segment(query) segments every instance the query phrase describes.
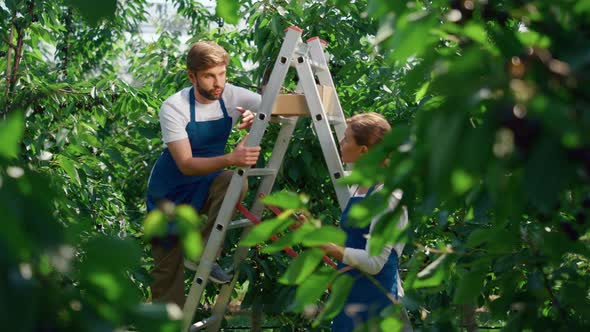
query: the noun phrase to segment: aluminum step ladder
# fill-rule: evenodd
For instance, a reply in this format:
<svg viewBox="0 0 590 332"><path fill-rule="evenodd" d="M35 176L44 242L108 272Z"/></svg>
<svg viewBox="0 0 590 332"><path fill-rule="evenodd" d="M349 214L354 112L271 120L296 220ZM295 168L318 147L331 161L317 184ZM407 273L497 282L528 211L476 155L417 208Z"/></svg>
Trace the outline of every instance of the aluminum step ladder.
<svg viewBox="0 0 590 332"><path fill-rule="evenodd" d="M253 224L247 219L231 221L239 199L242 185L250 176L263 177L255 197L267 196L271 191L282 163L299 116L285 117L271 116L272 110L289 68L294 67L299 78L298 90L304 94L312 120L336 193L337 199L341 209L347 204L350 194L348 187L335 182L345 175L344 167L340 160L339 149L332 133L332 126L339 142L344 136L346 122L328 66L328 59L324 51L325 43L317 36L302 42L301 36L304 30L294 26L285 29L286 35L273 68L256 117L252 125L245 146L259 146L269 122L278 122L281 127L266 168L254 168L246 167L237 169L232 178L197 269L184 307L183 332L201 330L216 331L220 329L226 309L239 274L237 267L248 256L249 247L238 247L234 256L234 273L232 281L222 286L214 305L211 317L193 324L194 315L204 292L212 266L221 247L228 229L244 228L242 237L246 235ZM315 77L319 79L319 84L331 87L333 91L330 113L325 109L317 87ZM250 211L260 219L266 206L257 198Z"/></svg>

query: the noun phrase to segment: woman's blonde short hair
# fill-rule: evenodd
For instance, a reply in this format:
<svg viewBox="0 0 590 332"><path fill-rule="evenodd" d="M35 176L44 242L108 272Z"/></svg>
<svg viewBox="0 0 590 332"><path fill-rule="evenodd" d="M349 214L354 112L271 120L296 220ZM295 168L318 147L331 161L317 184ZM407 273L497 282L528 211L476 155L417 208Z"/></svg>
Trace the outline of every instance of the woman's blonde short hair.
<svg viewBox="0 0 590 332"><path fill-rule="evenodd" d="M391 127L385 118L380 114L373 112L366 113L358 114L347 119L347 123L350 128L355 141L359 145L364 145L370 148L372 146L381 142L386 133L390 131Z"/></svg>
<svg viewBox="0 0 590 332"><path fill-rule="evenodd" d="M200 41L192 45L187 56L187 69L193 73L213 67L221 65L229 65L229 55L225 49L213 41Z"/></svg>

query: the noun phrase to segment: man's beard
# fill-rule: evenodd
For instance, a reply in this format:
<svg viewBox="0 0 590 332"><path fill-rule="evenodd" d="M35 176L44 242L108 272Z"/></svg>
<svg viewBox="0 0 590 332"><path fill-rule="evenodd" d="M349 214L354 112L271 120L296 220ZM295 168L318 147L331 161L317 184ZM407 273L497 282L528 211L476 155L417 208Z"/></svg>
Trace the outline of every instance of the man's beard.
<svg viewBox="0 0 590 332"><path fill-rule="evenodd" d="M221 92L217 98L212 92L213 90L217 90L217 88L216 88L209 90L209 91L202 88L201 87L198 82L198 80L197 79L196 84L197 92L202 96L209 100L210 100L214 101L219 99L223 93L224 88L221 88Z"/></svg>

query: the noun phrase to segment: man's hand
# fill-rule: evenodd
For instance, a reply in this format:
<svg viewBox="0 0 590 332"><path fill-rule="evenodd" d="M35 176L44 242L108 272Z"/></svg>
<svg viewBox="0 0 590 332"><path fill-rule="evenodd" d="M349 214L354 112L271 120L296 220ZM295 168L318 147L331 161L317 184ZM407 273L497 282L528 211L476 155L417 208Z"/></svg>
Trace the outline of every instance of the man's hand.
<svg viewBox="0 0 590 332"><path fill-rule="evenodd" d="M251 166L255 165L258 159L261 150L260 146L252 147L246 147L245 144L248 136L246 135L242 140L236 147L233 152L230 153L229 156L231 164L235 166Z"/></svg>
<svg viewBox="0 0 590 332"><path fill-rule="evenodd" d="M249 110L247 110L241 107L236 107L236 109L240 114L241 112L241 118L240 122L237 127L239 129L249 129L251 126L254 120L255 114Z"/></svg>

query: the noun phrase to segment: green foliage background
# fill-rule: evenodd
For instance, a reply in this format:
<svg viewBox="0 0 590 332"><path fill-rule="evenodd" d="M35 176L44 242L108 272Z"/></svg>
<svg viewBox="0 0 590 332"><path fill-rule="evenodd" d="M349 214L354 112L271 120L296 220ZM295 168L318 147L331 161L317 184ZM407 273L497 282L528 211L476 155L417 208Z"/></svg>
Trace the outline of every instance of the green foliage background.
<svg viewBox="0 0 590 332"><path fill-rule="evenodd" d="M388 242L407 241L406 251L401 260L406 295L403 301L417 330L473 330L482 325L499 326L506 330L587 330L590 324L588 220L590 205L590 122L588 81L590 76L590 0L532 1L400 1L378 0L354 1L218 1L215 15L193 0L171 0L180 16L190 22L189 40L214 39L227 48L232 57L230 82L255 89L280 48L284 28L294 24L304 29L306 38L318 35L329 42L330 66L346 115L370 110L384 114L395 126L383 145L358 164L348 182L369 184L380 179L387 189L353 210L360 226L382 209L384 199L394 188L404 188L404 203L410 210L411 227L402 233L395 230L396 213L384 214L370 243L375 252ZM0 5L0 101L0 209L4 228L0 235L0 320L9 331L50 330L110 330L127 325L145 331L177 331L179 314L173 307L144 304L149 296L149 247L142 241L145 187L150 166L162 150L157 115L162 100L188 84L183 66L184 48L176 32L163 32L155 42L144 42L138 35L138 24L146 20L147 1L9 0ZM337 311L348 281L319 264L321 257L311 248L293 263L270 245L261 252L255 250L240 268L245 292L241 305L279 321L285 330L309 327L314 319L300 314L308 303L326 303L318 322ZM326 242L341 235L326 226L336 223L339 213L327 172L316 164L322 157L307 120L299 125L276 187L305 193L311 198L304 207L322 220L291 234L285 242L303 247L318 243L303 241L323 222ZM399 327L394 315L376 324L388 332ZM376 167L386 154L391 159L387 169ZM334 291L328 300L323 289L332 282ZM233 249L237 240L234 234L226 246ZM206 301L212 301L215 289L208 289ZM250 243L262 243L268 236L260 236ZM269 130L268 147L277 131ZM123 70L132 80L120 79Z"/></svg>

